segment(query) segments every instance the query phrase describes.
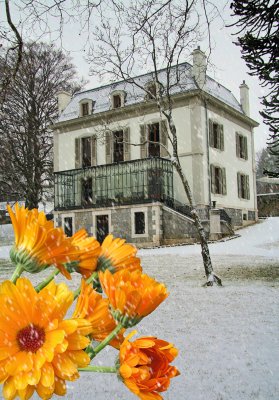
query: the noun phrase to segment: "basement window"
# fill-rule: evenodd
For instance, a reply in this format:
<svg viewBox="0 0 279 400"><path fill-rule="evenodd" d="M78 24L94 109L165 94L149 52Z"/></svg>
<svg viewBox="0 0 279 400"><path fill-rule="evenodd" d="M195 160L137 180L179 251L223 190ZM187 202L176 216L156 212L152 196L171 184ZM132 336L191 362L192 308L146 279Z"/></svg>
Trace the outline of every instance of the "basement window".
<svg viewBox="0 0 279 400"><path fill-rule="evenodd" d="M134 213L135 221L135 234L144 234L145 232L145 216L144 212L136 212Z"/></svg>

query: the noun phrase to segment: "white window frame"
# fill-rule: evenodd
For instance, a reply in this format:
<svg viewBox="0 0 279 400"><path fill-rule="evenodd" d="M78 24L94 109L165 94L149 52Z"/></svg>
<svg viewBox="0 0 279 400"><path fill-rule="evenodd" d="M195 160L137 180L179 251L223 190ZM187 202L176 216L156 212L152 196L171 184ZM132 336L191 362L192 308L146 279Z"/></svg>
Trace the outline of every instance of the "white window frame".
<svg viewBox="0 0 279 400"><path fill-rule="evenodd" d="M90 116L93 112L94 107L94 103L92 99L83 99L79 101L79 117L86 117ZM88 103L88 115L83 115L82 110L82 105Z"/></svg>
<svg viewBox="0 0 279 400"><path fill-rule="evenodd" d="M126 93L124 90L114 90L114 91L110 93L110 95L111 109L115 109L116 110L121 108L124 107L125 103ZM121 101L121 105L120 107L114 108L114 96L118 96L116 95L120 96Z"/></svg>
<svg viewBox="0 0 279 400"><path fill-rule="evenodd" d="M139 208L132 208L131 211L131 233L131 237L134 238L144 238L148 237L148 207L141 207ZM137 213L138 212L142 212L144 213L145 229L145 233L143 234L136 234L135 229L135 213Z"/></svg>

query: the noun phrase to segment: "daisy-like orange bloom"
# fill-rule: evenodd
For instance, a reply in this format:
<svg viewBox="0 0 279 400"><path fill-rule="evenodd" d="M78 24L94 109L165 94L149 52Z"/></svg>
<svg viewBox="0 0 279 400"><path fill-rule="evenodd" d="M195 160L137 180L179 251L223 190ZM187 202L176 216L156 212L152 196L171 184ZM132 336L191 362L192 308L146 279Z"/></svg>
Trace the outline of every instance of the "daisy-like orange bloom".
<svg viewBox="0 0 279 400"><path fill-rule="evenodd" d="M169 365L178 354L178 350L171 344L155 337L143 337L132 342L128 340L136 333L135 331L126 337L120 348L119 359L120 367L119 372L126 386L142 400L162 400L162 396L157 392L162 392L167 390L169 386L171 377L172 378L180 374L176 367Z"/></svg>
<svg viewBox="0 0 279 400"><path fill-rule="evenodd" d="M81 292L79 296L73 316L73 318L82 318L88 320L91 324L91 339L98 341L102 341L116 328L116 323L109 311L109 300L104 298L93 289L91 285L87 285L83 279L81 287ZM123 341L123 336L124 328L118 334L110 343L113 347L118 348Z"/></svg>
<svg viewBox="0 0 279 400"><path fill-rule="evenodd" d="M89 237L85 229L81 229L72 236L71 241L72 245L78 248L79 255L78 256L78 261L71 263L76 271L83 275L84 278L89 278L96 269L97 267L98 256L99 256L101 249L99 242L93 237Z"/></svg>
<svg viewBox="0 0 279 400"><path fill-rule="evenodd" d="M70 279L71 277L69 273L65 268L63 264L77 259L78 252L76 247L72 244L70 238L67 238L62 228L54 228L53 221L47 221L45 214L35 209L29 210L25 207L21 207L16 203L14 212L8 204L7 208L14 228L15 239L15 243L10 253L11 260L16 264L20 264L26 271L33 273L39 272L49 266L52 265L59 269L61 273Z"/></svg>
<svg viewBox="0 0 279 400"><path fill-rule="evenodd" d="M49 399L53 394L64 395L66 391L65 380L72 381L79 377L78 368L88 366L90 359L84 350L91 341L85 336L91 333L90 323L83 319L76 319L62 320L73 301L73 295L65 284L56 285L53 281L38 294L28 279L20 277L15 284L9 281L3 282L0 286L0 380L3 384L3 397L7 400L12 400L18 396L22 400L30 399L35 390L42 399Z"/></svg>
<svg viewBox="0 0 279 400"><path fill-rule="evenodd" d="M160 304L168 295L166 287L163 284L159 283L139 270L132 271L125 269L113 274L108 270L99 273L102 286L110 302L110 310L114 318L124 326L125 328L133 326L138 323L141 319L149 314L157 308Z"/></svg>
<svg viewBox="0 0 279 400"><path fill-rule="evenodd" d="M107 269L113 273L121 269L138 270L142 270L140 263L140 259L136 256L137 248L130 244L127 244L124 239L114 238L111 234L106 236L101 246L101 252L99 256L98 261L97 267L98 271L104 271Z"/></svg>

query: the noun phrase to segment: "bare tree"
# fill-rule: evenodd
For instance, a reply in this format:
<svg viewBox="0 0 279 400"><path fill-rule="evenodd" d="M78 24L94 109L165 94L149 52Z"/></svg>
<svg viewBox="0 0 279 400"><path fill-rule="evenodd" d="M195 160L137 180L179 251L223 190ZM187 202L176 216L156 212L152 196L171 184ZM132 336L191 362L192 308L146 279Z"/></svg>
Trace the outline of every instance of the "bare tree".
<svg viewBox="0 0 279 400"><path fill-rule="evenodd" d="M108 77L113 81L123 80L146 93L149 99L153 99L156 104L161 116L167 120L168 126L168 139L172 146L171 159L183 185L191 209L191 213L200 239L202 256L207 279L207 285L221 284L220 278L214 274L206 237L187 178L182 168L178 153L178 142L177 131L173 116L173 100L172 95L175 89L183 84L182 71L179 65L181 59L189 55L189 51L194 48L204 32L208 29L210 21L216 11L215 7L209 8L205 0L200 1L196 0L187 1L173 0L137 0L130 3L115 0L106 4L106 12L99 11L99 24L92 34L94 44L89 55L89 59L94 73L98 73L101 78ZM141 80L133 77L141 71L150 71L154 86L148 86ZM202 96L202 86L198 94ZM164 73L160 70L164 66Z"/></svg>
<svg viewBox="0 0 279 400"><path fill-rule="evenodd" d="M18 0L16 3L9 0L4 0L0 6L0 12L2 17L0 23L0 40L1 44L0 49L2 68L6 67L6 73L0 76L0 106L4 101L8 87L12 84L18 72L23 56L23 51L24 45L30 41L30 32L32 32L32 41L60 41L61 48L63 46L63 40L64 28L67 24L74 23L79 24L80 30L77 34L77 40L80 40L79 33L83 31L89 33L89 28L93 23L94 10L101 4L101 0L81 2L78 0L48 0L47 2L39 0ZM88 37L88 33L83 44L85 48Z"/></svg>
<svg viewBox="0 0 279 400"><path fill-rule="evenodd" d="M5 100L1 109L0 128L0 195L5 198L12 197L25 199L28 208L36 208L44 192L52 186L52 133L49 127L57 115L56 93L61 90L73 91L82 87L82 82L78 82L75 70L69 58L54 46L41 43L39 44L29 44L24 48L22 60L12 85L7 86ZM14 65L16 55L12 54L9 60L5 59L0 65L0 69L4 76L10 63Z"/></svg>

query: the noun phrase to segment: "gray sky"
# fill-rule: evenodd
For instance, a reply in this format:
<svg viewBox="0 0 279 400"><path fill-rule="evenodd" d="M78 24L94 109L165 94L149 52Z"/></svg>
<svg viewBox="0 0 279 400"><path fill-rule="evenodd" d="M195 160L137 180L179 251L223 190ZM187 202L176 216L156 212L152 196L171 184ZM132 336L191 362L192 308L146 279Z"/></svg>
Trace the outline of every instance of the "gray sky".
<svg viewBox="0 0 279 400"><path fill-rule="evenodd" d="M211 25L211 33L212 47L211 62L215 65L209 67L208 74L229 89L239 101L239 85L244 79L250 88L250 111L251 117L260 123L259 127L255 129L255 150L257 151L266 146L266 140L268 136L268 129L263 123L259 111L261 107L259 98L264 94L263 90L260 86L257 78L248 75L248 69L245 63L241 58L240 48L232 43L236 40L236 36L230 35L236 28L227 28L224 24L229 24L233 21L229 7L230 1L226 0L213 0L222 12L222 18L216 18ZM100 85L100 82L96 76L89 76L89 66L85 59L86 53L84 49L84 45L88 39L86 34L81 32L81 23L78 21L64 24L62 41L58 33L52 33L56 26L58 22L49 18L48 23L52 32L50 35L42 35L41 40L47 41L54 40L57 46L61 47L71 55L80 75L89 80L86 90ZM200 43L201 50L206 50L208 47L208 43L206 39L205 41ZM18 13L14 8L13 13L14 18L21 19ZM0 13L3 19L3 2L0 2ZM29 29L30 40L32 40L33 32ZM94 29L94 21L95 17L93 13L92 20L93 24L92 29ZM49 4L47 0L42 4ZM190 60L180 60L184 62ZM86 26L85 32L88 32Z"/></svg>
<svg viewBox="0 0 279 400"><path fill-rule="evenodd" d="M266 141L268 134L268 129L263 123L259 111L261 108L259 97L263 95L263 90L259 84L259 80L255 77L248 76L248 69L244 61L241 57L240 48L232 42L236 40L236 36L232 36L231 32L236 31L235 28L227 28L224 24L229 24L233 21L227 0L217 0L218 7L223 7L222 12L223 22L219 17L213 22L211 28L212 43L213 47L212 51L211 60L214 66L209 67L208 74L229 89L239 101L239 86L244 79L250 88L250 116L261 124L255 131L255 150L257 151L266 146ZM81 34L77 41L78 25L68 25L65 30L63 45L64 49L70 52L75 64L77 65L79 71L89 82L86 89L92 88L100 85L100 82L96 76L89 76L89 66L85 60L85 53L83 49L83 43L86 38ZM206 40L200 44L202 50L207 50L208 44Z"/></svg>

